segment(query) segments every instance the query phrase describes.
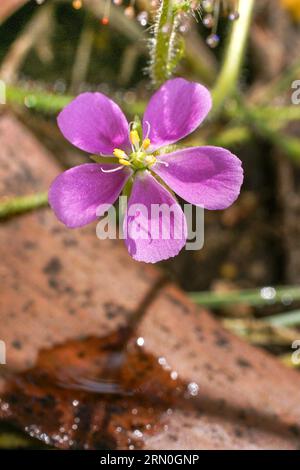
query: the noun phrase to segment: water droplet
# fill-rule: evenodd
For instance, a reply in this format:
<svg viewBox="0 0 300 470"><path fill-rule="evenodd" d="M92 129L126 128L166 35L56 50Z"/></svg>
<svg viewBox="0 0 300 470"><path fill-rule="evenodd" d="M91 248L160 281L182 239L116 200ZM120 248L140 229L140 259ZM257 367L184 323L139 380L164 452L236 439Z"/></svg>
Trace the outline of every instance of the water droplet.
<svg viewBox="0 0 300 470"><path fill-rule="evenodd" d="M7 411L9 408L9 404L7 403L3 403L1 406L1 410L3 411Z"/></svg>
<svg viewBox="0 0 300 470"><path fill-rule="evenodd" d="M159 357L158 359L158 363L162 366L166 366L167 364L167 362L165 358L163 357Z"/></svg>
<svg viewBox="0 0 300 470"><path fill-rule="evenodd" d="M77 400L73 400L72 404L75 408L76 407L79 405L79 401Z"/></svg>
<svg viewBox="0 0 300 470"><path fill-rule="evenodd" d="M186 22L181 23L179 27L179 32L183 34L188 32L190 28L190 26L189 22L185 21Z"/></svg>
<svg viewBox="0 0 300 470"><path fill-rule="evenodd" d="M60 79L57 79L54 84L53 89L55 93L59 93L63 94L66 90L66 84L64 80Z"/></svg>
<svg viewBox="0 0 300 470"><path fill-rule="evenodd" d="M143 337L139 337L136 342L138 346L142 347L143 346L144 346L145 341Z"/></svg>
<svg viewBox="0 0 300 470"><path fill-rule="evenodd" d="M208 14L204 16L202 22L205 27L209 28L209 29L213 27L215 22L214 23L214 18L212 14Z"/></svg>
<svg viewBox="0 0 300 470"><path fill-rule="evenodd" d="M273 300L276 296L276 289L273 287L265 287L261 289L260 294L263 299L268 300Z"/></svg>
<svg viewBox="0 0 300 470"><path fill-rule="evenodd" d="M216 34L210 34L206 39L206 43L207 43L209 47L214 48L218 46L220 39L218 35Z"/></svg>
<svg viewBox="0 0 300 470"><path fill-rule="evenodd" d="M136 429L133 433L134 437L139 439L143 438L143 434L140 430Z"/></svg>
<svg viewBox="0 0 300 470"><path fill-rule="evenodd" d="M132 414L135 415L137 415L138 414L138 410L135 408L132 409Z"/></svg>
<svg viewBox="0 0 300 470"><path fill-rule="evenodd" d="M129 6L125 8L124 12L125 16L126 16L131 19L133 19L135 16L135 11L133 7L131 6Z"/></svg>
<svg viewBox="0 0 300 470"><path fill-rule="evenodd" d="M234 21L240 18L238 17L240 16L238 11L232 11L234 12L230 12L228 16L228 18L230 21Z"/></svg>
<svg viewBox="0 0 300 470"><path fill-rule="evenodd" d="M293 298L291 295L285 294L283 295L282 295L281 299L281 303L286 306L288 306L292 304L294 299Z"/></svg>
<svg viewBox="0 0 300 470"><path fill-rule="evenodd" d="M171 28L171 25L168 23L166 24L162 27L162 32L166 34L170 32Z"/></svg>
<svg viewBox="0 0 300 470"><path fill-rule="evenodd" d="M170 375L170 376L172 380L176 380L178 377L178 373L176 371L172 371Z"/></svg>
<svg viewBox="0 0 300 470"><path fill-rule="evenodd" d="M193 382L189 383L187 387L188 393L192 396L197 396L199 392L199 387L197 383Z"/></svg>
<svg viewBox="0 0 300 470"><path fill-rule="evenodd" d="M146 26L148 22L148 13L147 11L144 11L140 12L137 16L137 20L142 26Z"/></svg>

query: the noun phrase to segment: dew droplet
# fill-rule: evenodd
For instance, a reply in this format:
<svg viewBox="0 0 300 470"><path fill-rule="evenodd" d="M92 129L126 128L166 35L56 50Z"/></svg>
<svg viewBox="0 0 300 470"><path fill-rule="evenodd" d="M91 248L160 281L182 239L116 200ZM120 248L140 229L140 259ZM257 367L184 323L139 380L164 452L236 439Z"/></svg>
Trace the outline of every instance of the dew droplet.
<svg viewBox="0 0 300 470"><path fill-rule="evenodd" d="M139 13L136 18L137 18L137 20L141 25L142 26L146 26L148 22L148 13L147 11L143 11Z"/></svg>
<svg viewBox="0 0 300 470"><path fill-rule="evenodd" d="M265 300L273 300L276 296L276 289L273 287L265 287L261 289L260 292L261 297Z"/></svg>
<svg viewBox="0 0 300 470"><path fill-rule="evenodd" d="M133 19L135 16L135 11L133 7L131 6L129 6L125 8L124 12L125 16L126 16L131 19Z"/></svg>
<svg viewBox="0 0 300 470"><path fill-rule="evenodd" d="M171 28L171 25L168 23L166 24L162 27L162 32L166 34L170 32Z"/></svg>
<svg viewBox="0 0 300 470"><path fill-rule="evenodd" d="M143 438L143 434L140 430L136 429L137 430L134 430L133 434L135 438L139 439Z"/></svg>
<svg viewBox="0 0 300 470"><path fill-rule="evenodd" d="M165 358L163 357L159 357L158 359L158 363L162 366L166 366L167 364L167 362Z"/></svg>
<svg viewBox="0 0 300 470"><path fill-rule="evenodd" d="M228 16L228 18L230 21L234 21L240 18L238 17L240 16L238 11L232 11L234 12L230 12Z"/></svg>
<svg viewBox="0 0 300 470"><path fill-rule="evenodd" d="M290 306L293 302L293 300L294 300L292 296L287 294L283 294L285 295L282 295L281 299L281 303L286 306Z"/></svg>
<svg viewBox="0 0 300 470"><path fill-rule="evenodd" d="M206 43L207 43L209 47L214 48L218 46L220 39L218 35L216 34L210 34L206 39Z"/></svg>
<svg viewBox="0 0 300 470"><path fill-rule="evenodd" d="M178 373L176 371L172 371L170 375L170 376L172 380L176 380L178 377Z"/></svg>
<svg viewBox="0 0 300 470"><path fill-rule="evenodd" d="M212 14L208 14L204 16L202 22L204 26L210 29L211 28L214 26L214 18Z"/></svg>
<svg viewBox="0 0 300 470"><path fill-rule="evenodd" d="M53 88L54 92L57 93L63 94L66 90L66 84L64 80L60 79L59 79L55 81Z"/></svg>
<svg viewBox="0 0 300 470"><path fill-rule="evenodd" d="M197 383L193 382L190 382L187 387L188 393L192 396L197 396L199 391L199 387Z"/></svg>
<svg viewBox="0 0 300 470"><path fill-rule="evenodd" d="M139 337L136 342L138 346L142 347L143 346L144 346L145 341L143 337Z"/></svg>

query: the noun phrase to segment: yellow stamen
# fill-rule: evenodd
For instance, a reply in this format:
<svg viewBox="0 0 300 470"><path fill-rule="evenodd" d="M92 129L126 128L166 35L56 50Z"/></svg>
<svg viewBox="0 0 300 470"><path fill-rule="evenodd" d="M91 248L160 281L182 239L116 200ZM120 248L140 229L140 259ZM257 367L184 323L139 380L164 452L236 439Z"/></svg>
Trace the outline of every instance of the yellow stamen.
<svg viewBox="0 0 300 470"><path fill-rule="evenodd" d="M151 166L156 163L157 159L152 155L148 155L144 158L146 159L144 160L147 165L150 166Z"/></svg>
<svg viewBox="0 0 300 470"><path fill-rule="evenodd" d="M130 162L127 160L123 159L119 159L119 163L126 166L130 166Z"/></svg>
<svg viewBox="0 0 300 470"><path fill-rule="evenodd" d="M113 152L114 156L115 156L119 159L126 159L127 157L126 153L122 150L117 148L115 148Z"/></svg>
<svg viewBox="0 0 300 470"><path fill-rule="evenodd" d="M139 144L140 140L140 138L138 132L135 130L131 131L130 132L130 142L135 146Z"/></svg>
<svg viewBox="0 0 300 470"><path fill-rule="evenodd" d="M151 143L149 138L147 138L143 140L143 142L142 146L145 151L150 145L150 143Z"/></svg>

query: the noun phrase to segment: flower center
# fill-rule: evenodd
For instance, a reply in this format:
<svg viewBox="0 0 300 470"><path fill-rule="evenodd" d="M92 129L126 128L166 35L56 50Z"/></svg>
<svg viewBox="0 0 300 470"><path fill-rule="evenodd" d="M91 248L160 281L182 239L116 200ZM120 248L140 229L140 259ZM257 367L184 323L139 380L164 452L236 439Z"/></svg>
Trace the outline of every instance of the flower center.
<svg viewBox="0 0 300 470"><path fill-rule="evenodd" d="M131 130L129 136L132 147L132 151L128 156L123 150L116 148L113 152L114 156L118 158L120 164L126 166L130 166L134 171L141 170L145 170L152 166L157 160L155 156L147 153L147 149L149 148L150 144L150 139L146 138L143 140L141 145L139 134L136 130Z"/></svg>

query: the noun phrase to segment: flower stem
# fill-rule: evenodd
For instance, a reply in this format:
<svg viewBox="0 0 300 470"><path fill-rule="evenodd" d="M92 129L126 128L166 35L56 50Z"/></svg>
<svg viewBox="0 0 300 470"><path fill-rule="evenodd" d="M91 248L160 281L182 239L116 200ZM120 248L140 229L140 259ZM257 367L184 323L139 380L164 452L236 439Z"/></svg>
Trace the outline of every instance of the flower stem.
<svg viewBox="0 0 300 470"><path fill-rule="evenodd" d="M149 69L150 77L154 85L157 87L171 76L172 72L176 66L182 55L183 49L183 43L177 32L180 11L185 11L188 7L188 2L182 3L182 5L176 7L172 5L172 0L162 0L155 20L153 37L150 43L150 56L151 60Z"/></svg>
<svg viewBox="0 0 300 470"><path fill-rule="evenodd" d="M233 23L226 50L223 64L219 75L213 90L213 94L214 112L218 111L224 103L227 97L231 95L236 88L237 83L245 54L245 50L247 42L255 0L240 0L238 9L239 13L239 19Z"/></svg>
<svg viewBox="0 0 300 470"><path fill-rule="evenodd" d="M47 191L42 193L36 193L36 194L4 199L0 200L0 219L5 218L13 215L22 213L48 205L48 195Z"/></svg>

